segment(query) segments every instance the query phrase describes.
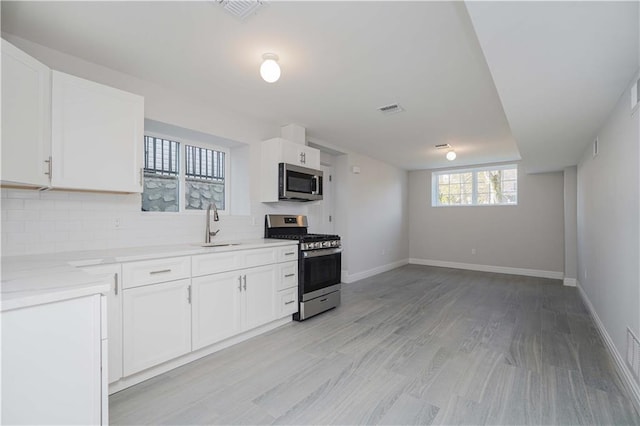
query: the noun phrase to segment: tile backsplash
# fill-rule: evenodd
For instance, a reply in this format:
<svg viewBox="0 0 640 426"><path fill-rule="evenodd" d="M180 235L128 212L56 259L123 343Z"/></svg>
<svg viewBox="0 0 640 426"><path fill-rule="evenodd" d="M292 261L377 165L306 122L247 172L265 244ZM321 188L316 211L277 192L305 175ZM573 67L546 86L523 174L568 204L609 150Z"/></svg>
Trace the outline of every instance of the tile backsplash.
<svg viewBox="0 0 640 426"><path fill-rule="evenodd" d="M140 194L117 194L62 191L41 191L1 188L1 196L2 256L19 255L71 251L188 243L203 241L205 221L203 211L192 211L180 213L140 212L141 201ZM220 215L220 221L213 227L222 229L217 240L239 240L263 237L263 221L262 217Z"/></svg>

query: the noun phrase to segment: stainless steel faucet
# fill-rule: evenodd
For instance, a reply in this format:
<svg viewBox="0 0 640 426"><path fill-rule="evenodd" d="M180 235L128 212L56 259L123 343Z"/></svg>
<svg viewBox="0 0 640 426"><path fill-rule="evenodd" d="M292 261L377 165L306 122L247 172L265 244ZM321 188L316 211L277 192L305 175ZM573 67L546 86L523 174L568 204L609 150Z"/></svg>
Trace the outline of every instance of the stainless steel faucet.
<svg viewBox="0 0 640 426"><path fill-rule="evenodd" d="M205 241L206 245L207 244L211 243L211 237L216 236L221 230L212 231L210 226L211 220L211 209L213 208L214 212L213 219L215 222L219 221L219 217L217 209L215 202L211 202L207 207L206 218Z"/></svg>

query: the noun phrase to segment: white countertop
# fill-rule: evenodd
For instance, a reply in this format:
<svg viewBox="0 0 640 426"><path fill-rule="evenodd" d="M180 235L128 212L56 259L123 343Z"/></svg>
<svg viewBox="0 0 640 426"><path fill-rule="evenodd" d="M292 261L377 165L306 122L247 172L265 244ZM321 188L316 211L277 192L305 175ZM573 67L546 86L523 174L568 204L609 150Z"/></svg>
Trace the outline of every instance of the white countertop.
<svg viewBox="0 0 640 426"><path fill-rule="evenodd" d="M1 311L70 299L109 291L111 277L86 273L79 268L90 266L178 256L183 256L292 245L297 245L296 240L259 239L229 242L237 245L215 247L203 247L199 244L183 244L88 251L55 253L36 255L2 257L1 281L0 285ZM223 245L226 241L214 241Z"/></svg>

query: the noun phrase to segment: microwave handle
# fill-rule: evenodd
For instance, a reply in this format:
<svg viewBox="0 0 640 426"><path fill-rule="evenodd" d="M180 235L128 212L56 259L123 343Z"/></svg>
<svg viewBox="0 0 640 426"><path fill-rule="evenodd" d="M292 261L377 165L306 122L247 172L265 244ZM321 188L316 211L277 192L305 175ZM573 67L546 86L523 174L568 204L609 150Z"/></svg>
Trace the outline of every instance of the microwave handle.
<svg viewBox="0 0 640 426"><path fill-rule="evenodd" d="M312 186L311 191L312 189L312 194L317 194L319 191L319 181L320 177L316 175L314 175L312 181Z"/></svg>

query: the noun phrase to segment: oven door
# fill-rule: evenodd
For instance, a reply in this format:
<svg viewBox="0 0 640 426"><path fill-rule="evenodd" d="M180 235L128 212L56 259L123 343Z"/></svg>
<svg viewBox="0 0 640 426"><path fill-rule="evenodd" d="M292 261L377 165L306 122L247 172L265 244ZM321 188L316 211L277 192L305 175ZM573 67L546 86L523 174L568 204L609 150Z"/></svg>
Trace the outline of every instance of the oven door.
<svg viewBox="0 0 640 426"><path fill-rule="evenodd" d="M304 251L301 253L300 270L300 300L305 301L315 298L339 289L341 280L341 248L334 248L330 249Z"/></svg>

